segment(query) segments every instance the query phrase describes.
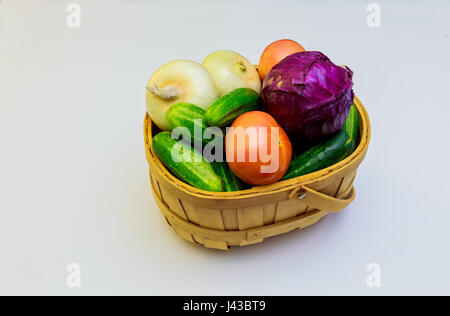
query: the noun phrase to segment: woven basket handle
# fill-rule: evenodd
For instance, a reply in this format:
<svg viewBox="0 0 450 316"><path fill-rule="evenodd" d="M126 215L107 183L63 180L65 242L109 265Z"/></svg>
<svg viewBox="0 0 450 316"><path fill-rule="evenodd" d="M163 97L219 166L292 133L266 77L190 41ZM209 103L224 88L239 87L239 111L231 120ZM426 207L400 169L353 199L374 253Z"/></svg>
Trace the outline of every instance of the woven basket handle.
<svg viewBox="0 0 450 316"><path fill-rule="evenodd" d="M339 197L333 197L317 191L308 187L304 185L293 190L289 196L290 199L296 197L306 203L310 208L324 211L329 212L339 212L351 203L355 198L355 190L352 185L350 192L346 193Z"/></svg>

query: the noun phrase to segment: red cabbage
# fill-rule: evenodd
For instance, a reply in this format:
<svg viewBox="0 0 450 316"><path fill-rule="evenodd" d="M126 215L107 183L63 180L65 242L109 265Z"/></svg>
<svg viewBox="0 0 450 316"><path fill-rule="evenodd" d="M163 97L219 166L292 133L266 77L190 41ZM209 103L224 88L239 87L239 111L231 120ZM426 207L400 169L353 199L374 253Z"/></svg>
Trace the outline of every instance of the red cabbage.
<svg viewBox="0 0 450 316"><path fill-rule="evenodd" d="M329 58L320 52L306 51L289 55L272 68L264 80L261 95L265 111L272 115L288 134L292 141L305 139L311 140L330 135L341 129L347 117L353 102L352 79L353 72L348 68L338 66L331 62Z"/></svg>

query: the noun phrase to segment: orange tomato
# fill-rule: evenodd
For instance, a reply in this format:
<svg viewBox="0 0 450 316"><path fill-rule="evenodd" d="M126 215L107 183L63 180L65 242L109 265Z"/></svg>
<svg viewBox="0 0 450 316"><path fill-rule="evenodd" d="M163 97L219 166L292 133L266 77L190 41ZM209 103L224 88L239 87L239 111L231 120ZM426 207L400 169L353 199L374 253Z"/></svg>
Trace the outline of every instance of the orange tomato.
<svg viewBox="0 0 450 316"><path fill-rule="evenodd" d="M242 180L247 183L253 185L262 185L274 183L283 177L287 170L292 157L292 147L287 135L281 127L272 116L265 112L259 111L252 111L243 114L236 118L231 127L227 132L225 141L226 159L233 173Z"/></svg>
<svg viewBox="0 0 450 316"><path fill-rule="evenodd" d="M258 67L258 72L262 81L270 70L283 59L288 56L294 53L306 51L299 43L289 39L283 39L274 42L268 45L263 52L260 59Z"/></svg>

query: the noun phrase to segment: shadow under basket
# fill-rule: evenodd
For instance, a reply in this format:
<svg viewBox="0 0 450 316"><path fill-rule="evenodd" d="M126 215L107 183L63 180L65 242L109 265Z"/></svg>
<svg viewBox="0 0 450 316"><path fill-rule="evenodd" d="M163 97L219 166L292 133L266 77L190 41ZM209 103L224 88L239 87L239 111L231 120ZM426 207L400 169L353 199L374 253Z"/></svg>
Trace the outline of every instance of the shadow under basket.
<svg viewBox="0 0 450 316"><path fill-rule="evenodd" d="M355 199L355 191L353 185L357 170L366 153L370 138L370 124L367 112L361 102L355 97L354 103L358 111L359 127L359 143L355 151L347 158L329 167L310 174L272 184L235 192L208 192L193 187L179 180L168 171L153 151L151 139L158 130L147 113L144 123L145 150L150 172L150 179L153 195L162 213L178 235L190 242L210 248L227 250L232 246L244 246L262 242L266 238L304 228L317 222L328 213L341 211Z"/></svg>

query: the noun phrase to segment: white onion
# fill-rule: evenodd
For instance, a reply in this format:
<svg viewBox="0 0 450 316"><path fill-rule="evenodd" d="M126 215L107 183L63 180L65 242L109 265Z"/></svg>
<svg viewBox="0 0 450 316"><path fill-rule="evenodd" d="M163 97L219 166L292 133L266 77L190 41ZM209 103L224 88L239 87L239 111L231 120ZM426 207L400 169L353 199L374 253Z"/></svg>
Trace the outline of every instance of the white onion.
<svg viewBox="0 0 450 316"><path fill-rule="evenodd" d="M254 90L258 93L260 93L261 87L261 82L257 70L246 58L235 52L228 50L221 50L213 53L206 57L202 63L203 66L207 69L214 79L215 84L219 91L220 95L223 95L237 88L250 88Z"/></svg>
<svg viewBox="0 0 450 316"><path fill-rule="evenodd" d="M147 111L155 124L162 130L170 130L165 115L168 109L173 105L180 102L192 103L205 109L219 97L219 93L209 72L200 64L196 62L188 60L174 60L164 65L153 74L147 85L146 98Z"/></svg>

